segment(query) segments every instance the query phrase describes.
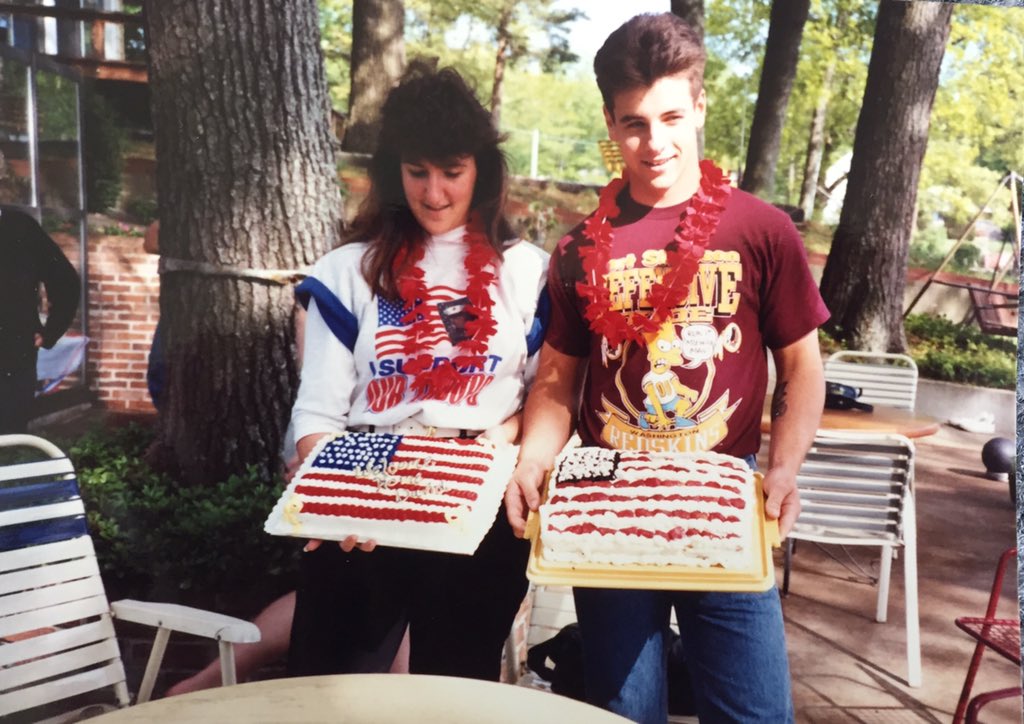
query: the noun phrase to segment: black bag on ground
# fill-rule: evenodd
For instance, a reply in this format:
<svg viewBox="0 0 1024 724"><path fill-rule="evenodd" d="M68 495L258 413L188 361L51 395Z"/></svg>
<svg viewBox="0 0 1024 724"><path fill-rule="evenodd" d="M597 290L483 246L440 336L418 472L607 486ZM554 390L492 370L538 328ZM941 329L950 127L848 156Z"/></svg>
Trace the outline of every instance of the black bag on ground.
<svg viewBox="0 0 1024 724"><path fill-rule="evenodd" d="M527 666L541 678L549 682L554 693L585 701L583 672L582 636L576 622L564 627L553 637L530 648L527 654ZM673 630L670 634L667 669L668 687L668 713L675 715L691 715L696 712L693 691L683 653L681 639Z"/></svg>
<svg viewBox="0 0 1024 724"><path fill-rule="evenodd" d="M571 623L564 627L553 637L530 648L527 653L527 666L541 678L549 682L554 693L570 697L581 701L585 700L583 674L582 638L578 623Z"/></svg>

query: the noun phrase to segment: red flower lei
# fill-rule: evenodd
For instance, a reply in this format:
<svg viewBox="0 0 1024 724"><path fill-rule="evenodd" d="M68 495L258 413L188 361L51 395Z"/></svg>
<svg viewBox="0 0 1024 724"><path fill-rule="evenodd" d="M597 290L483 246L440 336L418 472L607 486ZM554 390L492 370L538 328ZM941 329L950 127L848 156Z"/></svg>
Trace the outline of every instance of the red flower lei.
<svg viewBox="0 0 1024 724"><path fill-rule="evenodd" d="M496 253L474 219L470 219L463 236L463 242L467 247L464 262L467 279L466 296L470 302L466 310L471 318L464 327L469 336L456 344L457 355L448 363L434 366L434 356L428 353L422 340L432 334L434 325L428 316L417 312L418 307L428 296L424 271L420 265L427 249L424 243L415 244L410 252L400 252L395 259L398 292L406 312L401 321L412 326L404 343L404 353L410 356L403 365L403 372L411 377L410 389L414 392L414 400L431 399L443 399L458 388L461 376L459 369L469 366L483 367L488 344L497 327L492 314L493 300L488 287L496 280Z"/></svg>
<svg viewBox="0 0 1024 724"><path fill-rule="evenodd" d="M627 182L626 176L614 180L601 190L598 208L584 223L583 234L593 243L581 246L579 251L585 276L576 286L578 294L588 300L585 315L592 331L604 337L612 347L617 346L628 339L642 344L645 333L655 333L673 311L686 299L704 253L717 226L727 198L731 190L727 175L710 160L702 160L700 164L701 178L699 187L681 216L672 240L665 246L667 267L660 282L654 283L647 300L652 308L649 315L638 311L622 312L612 309L610 294L604 283L608 268L613 236L611 221L620 214L616 199Z"/></svg>

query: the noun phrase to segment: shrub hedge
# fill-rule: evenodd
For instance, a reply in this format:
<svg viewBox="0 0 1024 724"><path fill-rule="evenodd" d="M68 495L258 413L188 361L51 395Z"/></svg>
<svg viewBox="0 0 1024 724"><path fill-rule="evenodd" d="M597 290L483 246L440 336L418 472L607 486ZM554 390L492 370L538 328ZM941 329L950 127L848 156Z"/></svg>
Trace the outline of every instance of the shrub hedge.
<svg viewBox="0 0 1024 724"><path fill-rule="evenodd" d="M283 488L283 479L264 480L253 469L214 485L190 487L180 485L169 476L152 470L144 455L154 436L152 431L134 424L126 427L91 431L70 446L69 455L77 470L88 521L106 585L122 596L176 601L215 607L222 612L250 616L269 600L292 587L299 541L266 535L261 527Z"/></svg>
<svg viewBox="0 0 1024 724"><path fill-rule="evenodd" d="M943 380L978 386L1006 389L1016 389L1016 375L1017 343L1016 338L996 336L984 333L975 325L960 325L945 317L919 314L908 316L904 323L911 354L918 366L920 375L925 378Z"/></svg>

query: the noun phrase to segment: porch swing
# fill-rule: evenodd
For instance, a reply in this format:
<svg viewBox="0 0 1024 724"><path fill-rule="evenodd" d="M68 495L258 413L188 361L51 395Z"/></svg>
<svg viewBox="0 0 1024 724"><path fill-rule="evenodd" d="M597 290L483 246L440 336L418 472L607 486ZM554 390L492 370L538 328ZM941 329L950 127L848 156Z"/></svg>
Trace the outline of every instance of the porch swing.
<svg viewBox="0 0 1024 724"><path fill-rule="evenodd" d="M1009 172L1004 177L961 234L937 268L930 274L903 314L904 318L908 316L932 283L967 290L973 311L973 317L982 331L987 334L1010 336L1018 336L1018 318L1019 290L1013 291L998 288L1000 281L1013 266L1014 259L1020 260L1021 240L1021 228L1020 185L1024 179L1015 172ZM1003 240L989 286L942 280L935 278L952 258L978 220L988 209L997 194L1004 186L1009 188L1011 195L1011 208L1014 220L1014 235L1011 241ZM1012 244L1013 254L1005 266L1001 262L1006 243Z"/></svg>

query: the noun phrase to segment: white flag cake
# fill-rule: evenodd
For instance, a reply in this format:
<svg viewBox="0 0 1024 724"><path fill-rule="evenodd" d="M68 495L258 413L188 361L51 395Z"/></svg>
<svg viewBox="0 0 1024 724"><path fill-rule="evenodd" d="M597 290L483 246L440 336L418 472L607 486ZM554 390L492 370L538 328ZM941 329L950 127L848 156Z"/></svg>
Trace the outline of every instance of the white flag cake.
<svg viewBox="0 0 1024 724"><path fill-rule="evenodd" d="M269 516L264 528L270 534L340 541L353 534L361 540L374 539L381 545L472 554L492 525L515 464L516 447L497 446L485 440L398 435L379 433L350 432L322 441L306 459Z"/></svg>

